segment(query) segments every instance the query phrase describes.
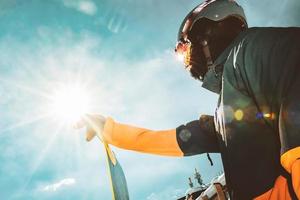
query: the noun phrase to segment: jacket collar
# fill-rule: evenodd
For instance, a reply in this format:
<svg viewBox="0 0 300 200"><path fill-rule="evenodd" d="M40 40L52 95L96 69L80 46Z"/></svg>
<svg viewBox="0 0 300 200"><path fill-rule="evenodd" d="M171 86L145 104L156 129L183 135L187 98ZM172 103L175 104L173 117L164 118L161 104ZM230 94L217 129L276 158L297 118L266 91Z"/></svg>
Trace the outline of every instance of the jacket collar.
<svg viewBox="0 0 300 200"><path fill-rule="evenodd" d="M226 48L220 56L218 57L205 75L203 80L202 87L206 89L215 93L220 94L222 87L222 83L223 71L224 65L227 60L230 53L230 49L232 48Z"/></svg>

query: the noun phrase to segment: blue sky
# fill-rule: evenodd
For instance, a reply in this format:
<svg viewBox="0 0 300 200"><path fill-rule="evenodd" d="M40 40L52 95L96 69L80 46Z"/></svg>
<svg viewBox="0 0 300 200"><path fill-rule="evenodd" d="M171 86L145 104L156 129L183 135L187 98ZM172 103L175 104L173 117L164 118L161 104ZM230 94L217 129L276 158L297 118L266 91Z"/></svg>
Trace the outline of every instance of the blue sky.
<svg viewBox="0 0 300 200"><path fill-rule="evenodd" d="M76 131L62 124L56 119L47 115L48 95L61 84L83 83L92 97L92 111L113 117L119 121L153 129L163 129L174 128L183 123L196 119L202 114L213 114L216 104L217 96L201 88L201 83L191 79L180 63L175 58L173 50L179 25L184 16L200 1L168 0L163 1L145 0L113 0L109 1L75 0L30 0L26 1L16 0L0 0L0 153L0 199L107 199L111 198L102 145L96 140L86 144L84 137L84 130ZM187 178L191 176L195 167L200 171L206 184L223 168L218 155L212 155L216 166L210 167L205 155L182 158L172 158L148 155L114 148L118 158L122 165L127 178L131 199L144 200L173 199L183 194L187 188ZM243 0L239 1L244 7L250 26L299 26L299 14L300 4L296 1L248 1Z"/></svg>

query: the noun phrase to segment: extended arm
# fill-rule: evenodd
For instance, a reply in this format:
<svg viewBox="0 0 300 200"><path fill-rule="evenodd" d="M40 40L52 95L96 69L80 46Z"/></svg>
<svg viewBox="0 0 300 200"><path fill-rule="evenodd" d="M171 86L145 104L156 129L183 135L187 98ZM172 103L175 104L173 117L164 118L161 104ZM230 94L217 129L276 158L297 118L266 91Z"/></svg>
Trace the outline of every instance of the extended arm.
<svg viewBox="0 0 300 200"><path fill-rule="evenodd" d="M173 129L160 131L156 131L132 126L115 122L112 118L108 118L104 126L103 134L108 143L121 148L126 149L147 153L171 156L186 156L209 152L217 152L219 151L214 127L213 118L212 116L204 116L199 119L180 126L177 129Z"/></svg>

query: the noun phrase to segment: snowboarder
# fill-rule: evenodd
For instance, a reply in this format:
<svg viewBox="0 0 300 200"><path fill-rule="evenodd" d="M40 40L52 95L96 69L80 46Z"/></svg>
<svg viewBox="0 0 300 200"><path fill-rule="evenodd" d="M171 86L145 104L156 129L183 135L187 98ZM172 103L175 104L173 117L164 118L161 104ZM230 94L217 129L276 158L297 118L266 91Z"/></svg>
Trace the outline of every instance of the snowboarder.
<svg viewBox="0 0 300 200"><path fill-rule="evenodd" d="M256 199L260 200L269 199L300 199L300 55L300 28L249 28L242 8L234 0L209 0L200 4L190 12L184 20L178 34L178 40L175 51L184 58L185 67L194 78L203 82L203 87L220 95L215 116L201 116L199 120L193 121L170 130L154 131L115 122L112 118L99 115L86 115L77 126L87 125L87 139L92 140L95 128L102 131L104 139L110 144L126 149L155 154L173 156L189 156L204 153L216 152L221 153L228 188L230 192L231 199L238 200Z"/></svg>

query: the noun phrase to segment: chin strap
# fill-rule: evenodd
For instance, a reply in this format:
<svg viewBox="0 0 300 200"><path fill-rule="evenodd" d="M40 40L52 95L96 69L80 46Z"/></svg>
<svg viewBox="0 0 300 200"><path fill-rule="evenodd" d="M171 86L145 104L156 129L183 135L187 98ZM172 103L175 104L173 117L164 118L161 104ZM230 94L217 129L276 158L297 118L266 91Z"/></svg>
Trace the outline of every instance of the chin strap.
<svg viewBox="0 0 300 200"><path fill-rule="evenodd" d="M208 69L210 69L213 65L213 63L209 47L207 40L202 40L201 43L203 52L206 59Z"/></svg>

